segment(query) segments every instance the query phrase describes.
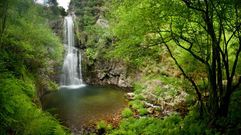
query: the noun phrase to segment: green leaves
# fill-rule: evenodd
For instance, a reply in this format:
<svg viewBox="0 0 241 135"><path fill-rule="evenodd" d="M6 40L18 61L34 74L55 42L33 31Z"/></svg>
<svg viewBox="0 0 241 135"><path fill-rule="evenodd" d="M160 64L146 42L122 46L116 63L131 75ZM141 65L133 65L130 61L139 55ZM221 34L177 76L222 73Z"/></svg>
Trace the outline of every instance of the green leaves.
<svg viewBox="0 0 241 135"><path fill-rule="evenodd" d="M144 63L146 64L147 61L154 61L158 62L160 54L162 51L160 44L158 32L159 28L163 22L161 22L167 19L163 18L162 9L163 3L156 1L152 1L148 0L140 1L134 1L136 2L126 0L121 3L116 3L115 8L111 13L111 31L113 36L117 38L117 42L115 42L115 47L112 51L111 55L116 57L120 57L124 56L127 61L135 64L136 65L141 65Z"/></svg>
<svg viewBox="0 0 241 135"><path fill-rule="evenodd" d="M41 134L62 135L66 134L65 129L60 125L58 121L48 114L42 111L36 104L37 87L39 84L39 80L43 80L49 83L49 87L56 88L55 84L49 81L48 75L53 71L54 64L58 63L62 58L63 49L58 37L56 37L50 29L46 22L46 18L40 17L44 15L39 11L43 11L43 6L41 10L34 4L32 0L19 0L15 1L11 0L7 0L8 6L4 7L2 5L2 0L0 3L0 10L7 7L6 18L6 26L4 31L0 38L1 39L0 46L0 100L0 134L9 134L9 132L16 134ZM0 14L0 20L3 19L4 15ZM43 73L45 77L41 77Z"/></svg>
<svg viewBox="0 0 241 135"><path fill-rule="evenodd" d="M32 103L31 99L32 99L35 91L32 83L19 80L13 77L4 78L8 76L6 74L5 76L1 76L0 81L1 81L0 85L1 89L0 96L0 110L1 108L0 116L1 122L0 127L3 128L7 129L11 129L17 133L18 134L54 134L59 132L62 135L66 134L65 133L65 132L58 122L49 115L44 113ZM31 92L31 95L27 96L25 91Z"/></svg>
<svg viewBox="0 0 241 135"><path fill-rule="evenodd" d="M181 120L180 116L176 115L173 115L169 117L165 117L163 120L156 118L144 117L139 119L131 118L125 119L121 122L120 127L119 129L114 130L109 134L114 135L135 135L139 134L150 135L158 134L163 135L171 135L180 134L181 132L179 125L181 121Z"/></svg>

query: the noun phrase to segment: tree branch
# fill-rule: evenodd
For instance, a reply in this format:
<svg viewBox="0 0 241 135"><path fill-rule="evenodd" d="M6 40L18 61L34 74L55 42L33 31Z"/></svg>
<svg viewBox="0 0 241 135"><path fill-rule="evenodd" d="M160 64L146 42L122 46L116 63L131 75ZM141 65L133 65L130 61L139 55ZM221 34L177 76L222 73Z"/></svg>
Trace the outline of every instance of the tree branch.
<svg viewBox="0 0 241 135"><path fill-rule="evenodd" d="M237 6L235 6L236 20L236 24L239 24L236 28L237 33L238 31L239 46L239 47L236 53L234 62L231 73L230 79L234 79L233 78L235 74L238 62L239 57L241 50L241 38L239 30L240 30L240 29L239 19Z"/></svg>
<svg viewBox="0 0 241 135"><path fill-rule="evenodd" d="M235 60L232 68L231 77L230 76L231 80L234 76L236 71L236 69L238 62L239 57L241 50L241 37L239 37L239 47L237 51L235 56Z"/></svg>
<svg viewBox="0 0 241 135"><path fill-rule="evenodd" d="M182 0L188 8L195 9L193 10L199 11L205 13L205 10L204 10L200 8L194 7L192 2L189 0Z"/></svg>
<svg viewBox="0 0 241 135"><path fill-rule="evenodd" d="M202 102L202 96L195 82L186 74L184 70L173 55L169 47L165 42L164 44L168 51L171 57L174 61L175 63L181 71L185 78L189 80L187 81L190 81L195 90L197 95L198 101Z"/></svg>
<svg viewBox="0 0 241 135"><path fill-rule="evenodd" d="M174 35L173 37L174 42L175 40L176 45L177 45L189 53L196 59L200 61L202 63L209 67L210 66L208 62L203 59L199 56L194 53L191 49L192 49L193 43L189 41L182 36L180 36L180 38L190 44L190 47L188 48L186 48L180 44L180 43L175 37Z"/></svg>

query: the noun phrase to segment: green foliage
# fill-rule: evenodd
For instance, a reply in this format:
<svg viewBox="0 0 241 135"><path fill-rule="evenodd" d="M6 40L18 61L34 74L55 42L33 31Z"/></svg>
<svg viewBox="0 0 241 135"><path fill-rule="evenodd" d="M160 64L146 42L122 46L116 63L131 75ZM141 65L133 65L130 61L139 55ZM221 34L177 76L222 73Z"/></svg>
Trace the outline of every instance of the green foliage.
<svg viewBox="0 0 241 135"><path fill-rule="evenodd" d="M129 106L130 106L134 109L140 109L144 107L144 105L141 100L134 100L129 102Z"/></svg>
<svg viewBox="0 0 241 135"><path fill-rule="evenodd" d="M182 119L178 116L174 116L176 115L164 118L164 120L153 118L149 118L151 117L137 119L133 118L124 119L121 123L119 129L115 130L114 130L109 134L114 135L135 135L139 134L150 135L158 134L163 135L174 135L180 133L180 128L178 125L180 124L181 120Z"/></svg>
<svg viewBox="0 0 241 135"><path fill-rule="evenodd" d="M87 48L86 50L86 54L89 60L89 63L92 64L93 64L95 59L96 59L96 54L94 49L92 48Z"/></svg>
<svg viewBox="0 0 241 135"><path fill-rule="evenodd" d="M32 135L37 134L63 135L68 133L60 124L60 123L49 114L42 111L38 105L39 103L37 95L37 89L40 89L38 81L39 82L43 80L48 82L48 87L54 89L57 87L55 83L50 81L49 76L54 74L53 67L61 62L62 56L63 48L58 37L55 36L47 24L42 11L45 8L34 4L32 0L19 0L15 1L11 0L5 0L8 6L4 7L2 1L0 3L0 10L7 8L5 15L1 14L0 19L3 20L5 16L5 24L7 27L2 32L0 36L0 56L1 54L0 63L0 89L1 87L0 96L0 134ZM50 15L57 16L52 14Z"/></svg>
<svg viewBox="0 0 241 135"><path fill-rule="evenodd" d="M241 117L239 113L241 112L241 108L239 106L241 103L240 96L241 98L241 90L239 90L233 94L231 101L230 112L230 116L229 116L233 123L236 123L241 121Z"/></svg>
<svg viewBox="0 0 241 135"><path fill-rule="evenodd" d="M141 93L142 93L143 90L145 86L144 87L142 83L135 83L134 86L135 93L139 95Z"/></svg>
<svg viewBox="0 0 241 135"><path fill-rule="evenodd" d="M207 125L208 125L206 121L200 118L197 112L196 111L192 111L183 119L178 115L173 115L166 117L162 119L149 117L138 118L140 119L129 117L131 118L124 119L120 124L119 128L114 130L109 133L111 135L135 135L139 134L150 135L157 135L155 134L164 135L219 135L221 134L216 131L208 128Z"/></svg>
<svg viewBox="0 0 241 135"><path fill-rule="evenodd" d="M71 5L72 5L75 11L75 14L78 16L79 20L77 22L79 29L80 27L81 32L88 31L90 31L87 29L89 29L95 24L98 17L100 13L101 12L99 8L103 4L103 0L96 0L86 1L76 0L72 0L70 4ZM72 10L71 8L70 10Z"/></svg>
<svg viewBox="0 0 241 135"><path fill-rule="evenodd" d="M148 114L148 112L146 108L141 108L136 110L139 112L140 116L143 116Z"/></svg>
<svg viewBox="0 0 241 135"><path fill-rule="evenodd" d="M72 0L70 4L73 8L77 17L75 21L77 33L77 39L79 42L79 48L84 48L86 53L86 58L87 60L83 62L87 64L85 65L94 65L97 60L110 60L114 57L108 55L112 46L113 39L109 31L108 30L109 25L107 20L106 18L106 14L107 10L104 4L107 1L101 0L93 0L89 1L77 0ZM105 21L105 25L102 25L101 21Z"/></svg>
<svg viewBox="0 0 241 135"><path fill-rule="evenodd" d="M226 116L229 103L229 98L232 93L241 83L236 80L241 80L239 72L236 70L240 62L239 58L241 47L239 36L241 29L235 22L239 22L240 18L239 11L241 10L240 6L237 6L236 0L232 2L226 0L202 1L188 1L166 0L135 0L137 1L126 0L120 1L116 0L112 0L110 5L113 6L110 13L111 25L111 31L116 40L112 55L120 57L128 61L132 61L138 65L144 63L145 66L150 65L148 62L153 61L160 62L160 54L164 54L168 53L167 57L171 56L177 66L183 74L186 79L190 81L196 90L196 94L200 97L205 94L209 94L210 98L202 102L207 102L208 112L212 114L211 119L220 115ZM206 84L199 83L202 78ZM229 83L224 83L225 79Z"/></svg>
<svg viewBox="0 0 241 135"><path fill-rule="evenodd" d="M102 120L103 121L98 122L97 125L97 130L100 130L105 129L103 130L108 131L112 129L112 125L107 123L106 122Z"/></svg>
<svg viewBox="0 0 241 135"><path fill-rule="evenodd" d="M143 102L139 99L134 98L136 99L134 100L129 102L129 106L138 112L139 115L142 116L148 114L148 112L146 108L144 106ZM126 113L129 111L125 110L128 111L124 113Z"/></svg>
<svg viewBox="0 0 241 135"><path fill-rule="evenodd" d="M33 73L37 73L36 69L39 69L45 67L49 64L50 59L55 59L58 63L62 58L62 53L63 49L61 43L57 37L53 35L53 34L49 27L45 22L39 15L39 9L32 5L27 8L24 15L20 14L21 13L15 11L15 8L22 8L17 6L9 9L11 11L11 16L8 16L8 28L2 37L1 49L1 53L3 62L7 63L7 69L8 69L16 74L21 73L21 70L25 68Z"/></svg>
<svg viewBox="0 0 241 135"><path fill-rule="evenodd" d="M151 24L149 18L145 9L146 3L148 1L139 1L131 2L126 0L120 3L116 1L112 2L113 10L111 10L111 18L110 18L112 23L111 32L116 39L117 37L117 41L114 46L116 48L112 50L110 54L112 57L123 58L130 62L138 66L153 61L160 62L160 54L162 50L160 46L155 44L156 41L149 40L158 36L152 32L151 28Z"/></svg>
<svg viewBox="0 0 241 135"><path fill-rule="evenodd" d="M66 132L63 128L63 127L59 125L59 123L48 114L43 112L37 106L32 103L31 99L34 98L35 93L33 92L35 91L32 83L29 82L27 83L21 80L19 80L10 75L7 75L1 74L0 83L1 90L0 95L1 102L0 107L1 108L0 117L1 122L0 127L5 130L2 131L6 133L12 131L16 133L17 134L24 134L28 135L35 134L43 134L62 135L66 134ZM26 95L26 91L32 95L30 96Z"/></svg>
<svg viewBox="0 0 241 135"><path fill-rule="evenodd" d="M125 108L122 112L122 114L121 114L123 118L128 118L134 115L133 114L133 113L131 109L129 108Z"/></svg>
<svg viewBox="0 0 241 135"><path fill-rule="evenodd" d="M241 118L240 114L241 112L241 107L240 109L241 99L240 101L241 95L241 91L240 89L234 93L233 94L231 100L231 104L230 102L228 121L229 119L228 123L225 124L235 125L234 126L234 127L230 129L231 130L227 132L231 132L228 134L238 134L239 130L240 132L241 126L241 122L240 124Z"/></svg>

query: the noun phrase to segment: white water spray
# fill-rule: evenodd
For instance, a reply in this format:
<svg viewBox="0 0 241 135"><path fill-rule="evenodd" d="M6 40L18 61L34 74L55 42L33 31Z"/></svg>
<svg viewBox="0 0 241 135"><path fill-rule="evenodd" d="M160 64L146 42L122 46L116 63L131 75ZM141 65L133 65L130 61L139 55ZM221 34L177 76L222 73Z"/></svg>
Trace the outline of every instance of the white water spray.
<svg viewBox="0 0 241 135"><path fill-rule="evenodd" d="M74 30L74 25L72 16L66 16L64 22L64 38L65 52L66 52L63 66L62 70L61 81L61 87L71 87L76 88L84 86L83 79L82 81L81 64L81 56L80 52L76 47L75 49Z"/></svg>

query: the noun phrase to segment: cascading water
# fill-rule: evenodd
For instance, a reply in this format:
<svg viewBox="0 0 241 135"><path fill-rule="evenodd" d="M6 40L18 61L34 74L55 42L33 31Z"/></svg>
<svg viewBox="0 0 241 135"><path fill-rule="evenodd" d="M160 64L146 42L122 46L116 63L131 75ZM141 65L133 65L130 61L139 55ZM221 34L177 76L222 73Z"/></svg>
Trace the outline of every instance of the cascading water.
<svg viewBox="0 0 241 135"><path fill-rule="evenodd" d="M82 78L81 67L81 55L78 49L76 47L75 49L74 32L74 25L72 16L66 16L64 22L64 38L65 54L66 52L62 70L61 81L61 87L66 87L64 86L71 87L75 87L84 86Z"/></svg>
<svg viewBox="0 0 241 135"><path fill-rule="evenodd" d="M75 49L73 18L69 16L65 18L64 25L64 35L65 57L61 77L61 86L58 91L45 94L42 98L42 106L44 110L48 111L62 121L65 126L69 127L73 135L82 134L96 123L101 120L111 120L115 121L117 114L120 114L123 109L127 107L127 103L124 96L124 91L115 88L109 87L88 86L84 87L85 85L82 80L81 69L81 57L80 53L76 47Z"/></svg>

